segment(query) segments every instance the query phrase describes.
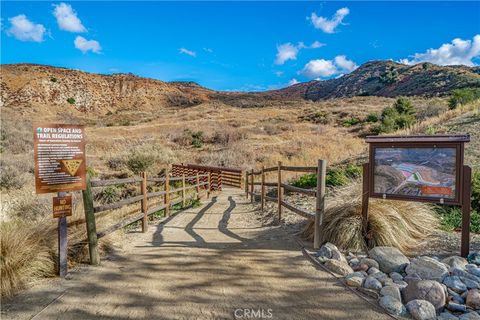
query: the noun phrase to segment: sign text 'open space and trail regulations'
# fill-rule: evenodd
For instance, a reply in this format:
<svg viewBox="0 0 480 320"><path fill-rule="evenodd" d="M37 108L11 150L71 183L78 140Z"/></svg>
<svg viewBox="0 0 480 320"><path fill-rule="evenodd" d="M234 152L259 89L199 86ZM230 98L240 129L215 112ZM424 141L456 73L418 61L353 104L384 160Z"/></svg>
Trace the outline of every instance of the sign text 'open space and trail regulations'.
<svg viewBox="0 0 480 320"><path fill-rule="evenodd" d="M86 186L86 182L85 175L86 171L85 148L85 127L80 125L60 124L34 124L34 147L35 177L36 193L43 193L62 192L78 190L84 190Z"/></svg>

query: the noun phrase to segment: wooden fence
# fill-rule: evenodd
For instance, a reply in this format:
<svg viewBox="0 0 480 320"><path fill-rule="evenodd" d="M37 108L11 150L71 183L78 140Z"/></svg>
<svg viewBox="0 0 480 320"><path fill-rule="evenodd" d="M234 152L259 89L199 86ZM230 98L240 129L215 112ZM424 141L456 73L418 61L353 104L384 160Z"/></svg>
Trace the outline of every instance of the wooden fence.
<svg viewBox="0 0 480 320"><path fill-rule="evenodd" d="M221 190L223 185L225 185L240 188L242 187L242 170L240 169L223 167L207 166L198 165L190 164L174 164L172 167L172 175L177 176L181 176L182 174L189 175L198 173L203 174L210 174L211 178L211 190Z"/></svg>
<svg viewBox="0 0 480 320"><path fill-rule="evenodd" d="M198 170L194 175L188 175L182 174L173 176L167 172L164 177L148 177L146 173L142 173L138 176L122 179L100 180L91 180L87 176L87 186L83 193L83 198L90 258L90 262L95 265L99 264L98 245L98 239L109 234L114 231L140 220L142 221L142 232L146 232L148 227L148 216L158 211L165 210L165 216L170 216L172 206L182 203L183 208L188 200L187 191L194 189L193 196L200 200L202 190L206 192L206 196L209 197L213 184L211 184L211 173L206 173L200 174ZM125 185L126 184L140 184L140 194L108 204L95 205L92 188L103 188L109 186ZM99 232L96 231L96 215L102 212L114 210L135 203L140 203L138 211L131 216ZM148 183L153 183L161 190L153 192L148 192ZM157 201L151 201L156 197ZM158 197L161 197L159 204Z"/></svg>
<svg viewBox="0 0 480 320"><path fill-rule="evenodd" d="M264 210L266 201L275 201L278 205L278 217L281 221L283 207L309 220L314 221L314 248L317 249L320 247L320 234L325 208L325 190L326 160L318 160L317 166L307 167L309 166L283 166L280 161L276 167L264 168L257 171L253 170L245 172L245 191L248 199L249 195L253 204L256 197L260 198L262 211ZM287 171L307 173L315 173L317 177L317 185L315 189L306 189L293 186L284 182L282 178L282 171ZM314 213L308 211L302 208L297 207L293 204L284 200L284 191L300 193L316 197L316 209ZM271 172L277 172L277 182L269 182L265 181L266 175ZM277 196L273 197L267 196L267 187L277 187ZM260 186L260 191L256 193L255 186ZM260 181L255 181L255 177L260 177Z"/></svg>

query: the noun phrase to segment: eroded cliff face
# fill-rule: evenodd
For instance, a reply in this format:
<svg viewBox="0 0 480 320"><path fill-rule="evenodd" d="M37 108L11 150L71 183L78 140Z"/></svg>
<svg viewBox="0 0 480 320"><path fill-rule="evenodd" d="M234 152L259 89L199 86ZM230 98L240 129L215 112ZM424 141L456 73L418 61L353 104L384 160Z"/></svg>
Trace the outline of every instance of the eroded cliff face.
<svg viewBox="0 0 480 320"><path fill-rule="evenodd" d="M1 99L3 107L57 106L72 107L82 112L106 113L118 110L135 110L150 111L159 108L182 104L197 104L208 100L211 91L191 83L168 83L156 80L143 78L128 74L102 75L86 73L79 71L46 66L30 65L3 65L1 69L2 75L1 84Z"/></svg>

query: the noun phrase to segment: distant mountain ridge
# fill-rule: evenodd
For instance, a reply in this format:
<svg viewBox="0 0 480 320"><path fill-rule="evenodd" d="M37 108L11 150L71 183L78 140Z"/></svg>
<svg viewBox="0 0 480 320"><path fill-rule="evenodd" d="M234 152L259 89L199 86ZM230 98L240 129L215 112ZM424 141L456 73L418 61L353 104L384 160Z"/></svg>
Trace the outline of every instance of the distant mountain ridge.
<svg viewBox="0 0 480 320"><path fill-rule="evenodd" d="M316 80L298 84L282 89L263 92L225 92L210 90L192 82L167 82L126 74L102 75L75 70L42 65L26 64L1 65L1 106L8 107L48 105L61 106L72 104L80 111L94 111L102 113L113 112L120 109L127 110L153 111L161 107L187 107L211 101L218 101L240 107L259 106L266 100L318 100L366 95L388 97L421 95L428 96L445 95L454 89L468 87L480 87L480 67L454 66L439 66L427 63L410 66L388 61L369 61L352 72L335 79L325 80Z"/></svg>

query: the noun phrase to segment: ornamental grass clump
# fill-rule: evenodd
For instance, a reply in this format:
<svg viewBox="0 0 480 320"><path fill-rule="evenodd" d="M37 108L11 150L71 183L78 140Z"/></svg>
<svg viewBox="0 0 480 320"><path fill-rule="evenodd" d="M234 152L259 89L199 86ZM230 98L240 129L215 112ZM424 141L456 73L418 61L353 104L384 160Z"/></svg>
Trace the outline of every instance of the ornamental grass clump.
<svg viewBox="0 0 480 320"><path fill-rule="evenodd" d="M370 199L369 208L369 235L374 246L394 246L406 254L422 240L438 228L439 222L432 210L432 206L424 203L405 201ZM362 233L362 220L361 183L355 182L345 187L338 188L332 191L332 197L327 198L327 207L325 212L321 234L321 242L332 242L343 250L362 251L366 250L367 246ZM303 233L306 238L313 239L313 223L309 223Z"/></svg>

